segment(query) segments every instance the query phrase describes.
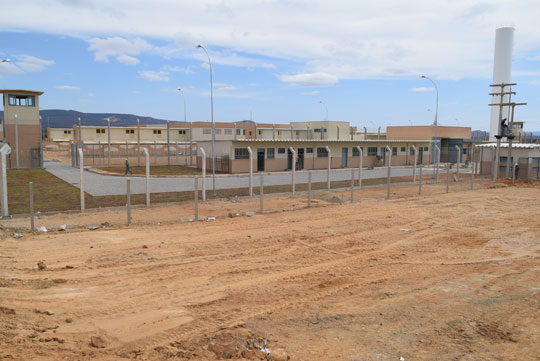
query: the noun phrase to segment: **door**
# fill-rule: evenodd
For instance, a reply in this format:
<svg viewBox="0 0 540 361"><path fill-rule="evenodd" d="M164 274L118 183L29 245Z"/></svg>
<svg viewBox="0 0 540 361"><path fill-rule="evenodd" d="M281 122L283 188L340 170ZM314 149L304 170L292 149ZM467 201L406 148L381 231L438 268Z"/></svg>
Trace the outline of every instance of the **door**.
<svg viewBox="0 0 540 361"><path fill-rule="evenodd" d="M304 169L304 148L298 148L297 153L298 151L298 159L299 169Z"/></svg>
<svg viewBox="0 0 540 361"><path fill-rule="evenodd" d="M257 171L264 171L265 169L265 149L263 148L258 148L257 151Z"/></svg>
<svg viewBox="0 0 540 361"><path fill-rule="evenodd" d="M348 148L342 148L342 155L341 166L342 168L346 168L348 164Z"/></svg>
<svg viewBox="0 0 540 361"><path fill-rule="evenodd" d="M288 156L288 158L287 169L290 170L292 169L292 165L293 157L292 153L289 148L287 148Z"/></svg>
<svg viewBox="0 0 540 361"><path fill-rule="evenodd" d="M385 165L386 163L386 147L381 147L381 161L382 163L380 164Z"/></svg>
<svg viewBox="0 0 540 361"><path fill-rule="evenodd" d="M423 155L424 149L421 145L419 148L418 161L419 164L423 164Z"/></svg>

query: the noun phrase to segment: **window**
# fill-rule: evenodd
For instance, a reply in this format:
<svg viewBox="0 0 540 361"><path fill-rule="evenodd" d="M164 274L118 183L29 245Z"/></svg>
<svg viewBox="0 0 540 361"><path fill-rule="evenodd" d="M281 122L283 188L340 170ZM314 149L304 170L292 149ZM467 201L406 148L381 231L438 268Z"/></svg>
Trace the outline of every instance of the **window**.
<svg viewBox="0 0 540 361"><path fill-rule="evenodd" d="M397 147L393 147L392 150L392 154L393 156L397 156L398 150L398 148Z"/></svg>
<svg viewBox="0 0 540 361"><path fill-rule="evenodd" d="M203 128L203 134L212 134L212 129L210 128Z"/></svg>
<svg viewBox="0 0 540 361"><path fill-rule="evenodd" d="M179 130L178 133L180 135L185 135L186 134L186 130Z"/></svg>
<svg viewBox="0 0 540 361"><path fill-rule="evenodd" d="M401 150L399 150L403 153L407 152L406 151L406 147L401 147Z"/></svg>
<svg viewBox="0 0 540 361"><path fill-rule="evenodd" d="M10 94L9 97L9 105L12 106L26 106L31 107L35 106L35 96L31 95L24 96L22 95L14 95Z"/></svg>
<svg viewBox="0 0 540 361"><path fill-rule="evenodd" d="M465 155L467 154L467 148L463 148L462 152L464 156Z"/></svg>
<svg viewBox="0 0 540 361"><path fill-rule="evenodd" d="M96 128L96 134L104 134L105 132L105 128Z"/></svg>
<svg viewBox="0 0 540 361"><path fill-rule="evenodd" d="M258 130L258 135L262 135L262 131L260 130Z"/></svg>
<svg viewBox="0 0 540 361"><path fill-rule="evenodd" d="M324 130L325 134L327 131L327 129L325 127Z"/></svg>
<svg viewBox="0 0 540 361"><path fill-rule="evenodd" d="M377 147L369 147L367 148L368 154L368 156L376 156L377 154Z"/></svg>
<svg viewBox="0 0 540 361"><path fill-rule="evenodd" d="M154 135L159 134L161 134L161 130L157 129L154 129L153 132Z"/></svg>
<svg viewBox="0 0 540 361"><path fill-rule="evenodd" d="M252 136L252 131L249 131L249 136Z"/></svg>
<svg viewBox="0 0 540 361"><path fill-rule="evenodd" d="M358 148L359 147L353 147L352 150L352 156L354 157L358 157L360 156L360 152Z"/></svg>
<svg viewBox="0 0 540 361"><path fill-rule="evenodd" d="M285 152L285 148L278 148L278 154L284 154Z"/></svg>
<svg viewBox="0 0 540 361"><path fill-rule="evenodd" d="M326 149L327 148L322 147L318 147L317 150L317 157L320 158L326 158L328 157L328 153Z"/></svg>
<svg viewBox="0 0 540 361"><path fill-rule="evenodd" d="M125 132L127 134L134 134L134 129L126 129Z"/></svg>
<svg viewBox="0 0 540 361"><path fill-rule="evenodd" d="M321 128L314 128L314 132L317 133L321 133Z"/></svg>
<svg viewBox="0 0 540 361"><path fill-rule="evenodd" d="M215 134L221 134L222 133L222 129L218 128L215 129Z"/></svg>
<svg viewBox="0 0 540 361"><path fill-rule="evenodd" d="M241 129L236 129L236 135L241 135Z"/></svg>
<svg viewBox="0 0 540 361"><path fill-rule="evenodd" d="M70 130L64 130L64 134L71 134L72 131Z"/></svg>
<svg viewBox="0 0 540 361"><path fill-rule="evenodd" d="M273 148L268 148L266 149L267 159L273 159L275 158L274 154L274 150L276 149Z"/></svg>
<svg viewBox="0 0 540 361"><path fill-rule="evenodd" d="M224 129L224 134L227 135L232 135L232 129L228 128L229 129Z"/></svg>
<svg viewBox="0 0 540 361"><path fill-rule="evenodd" d="M414 153L414 148L412 147L410 147L410 155L414 155L415 151Z"/></svg>
<svg viewBox="0 0 540 361"><path fill-rule="evenodd" d="M428 147L424 147L424 151L428 151Z"/></svg>
<svg viewBox="0 0 540 361"><path fill-rule="evenodd" d="M309 147L311 148L306 148L306 153L308 154L312 154L313 152L313 148Z"/></svg>
<svg viewBox="0 0 540 361"><path fill-rule="evenodd" d="M235 148L235 159L238 160L249 159L249 153L247 148Z"/></svg>

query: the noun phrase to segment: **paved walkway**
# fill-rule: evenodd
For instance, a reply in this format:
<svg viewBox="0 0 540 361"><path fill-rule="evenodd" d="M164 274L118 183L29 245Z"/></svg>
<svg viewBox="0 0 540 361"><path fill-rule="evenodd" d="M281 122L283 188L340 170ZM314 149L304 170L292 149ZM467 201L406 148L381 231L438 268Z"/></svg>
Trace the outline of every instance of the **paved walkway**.
<svg viewBox="0 0 540 361"><path fill-rule="evenodd" d="M97 174L92 172L84 171L84 176L85 191L94 196L119 195L126 194L126 179L131 178L131 190L133 194L145 193L145 186L146 182L144 177L134 177L114 176ZM150 177L150 193L192 191L194 187L193 177L180 177L176 178L166 177ZM44 160L44 168L54 175L75 186L79 187L80 177L80 169L55 161ZM244 188L249 186L249 175L244 174L240 175L216 175L216 189ZM265 186L291 184L291 173L265 173L264 182ZM387 168L376 168L371 170L363 169L363 179L385 178L387 174ZM351 180L351 173L350 169L332 169L331 174L331 181ZM413 167L394 167L392 171L392 176L413 176ZM312 171L312 182L326 182L327 176L327 170ZM307 183L308 179L307 171L296 171L296 183ZM207 190L212 190L212 176L207 174L206 183ZM423 168L423 174L434 174L434 168ZM259 177L256 172L253 178L254 186L259 185ZM358 170L355 168L355 177L358 178ZM201 182L198 189L203 189ZM417 167L417 175L419 171Z"/></svg>

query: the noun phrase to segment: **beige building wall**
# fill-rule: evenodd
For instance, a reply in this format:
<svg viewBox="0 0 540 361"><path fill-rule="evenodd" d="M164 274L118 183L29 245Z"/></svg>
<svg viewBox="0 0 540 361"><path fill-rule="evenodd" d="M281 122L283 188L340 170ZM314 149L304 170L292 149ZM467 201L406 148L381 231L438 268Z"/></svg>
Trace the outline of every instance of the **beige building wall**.
<svg viewBox="0 0 540 361"><path fill-rule="evenodd" d="M350 140L350 122L334 121L312 121L310 122L291 122L290 124L295 128L309 128L313 130L313 139L343 140Z"/></svg>
<svg viewBox="0 0 540 361"><path fill-rule="evenodd" d="M402 139L415 140L430 140L435 137L435 127L438 138L446 138L471 139L471 127L437 126L430 125L428 126L387 126L386 138L389 140L398 140Z"/></svg>

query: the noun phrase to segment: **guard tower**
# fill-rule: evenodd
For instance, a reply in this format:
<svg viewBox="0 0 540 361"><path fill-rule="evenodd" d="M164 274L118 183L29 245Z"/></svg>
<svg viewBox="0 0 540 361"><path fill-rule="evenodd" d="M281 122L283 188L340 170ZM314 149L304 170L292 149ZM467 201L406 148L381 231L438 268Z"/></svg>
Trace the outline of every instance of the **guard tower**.
<svg viewBox="0 0 540 361"><path fill-rule="evenodd" d="M3 142L9 144L12 150L7 163L9 168L41 168L43 163L42 152L41 121L39 113L39 97L43 92L27 90L0 89L0 91L3 95L4 119L2 122Z"/></svg>

